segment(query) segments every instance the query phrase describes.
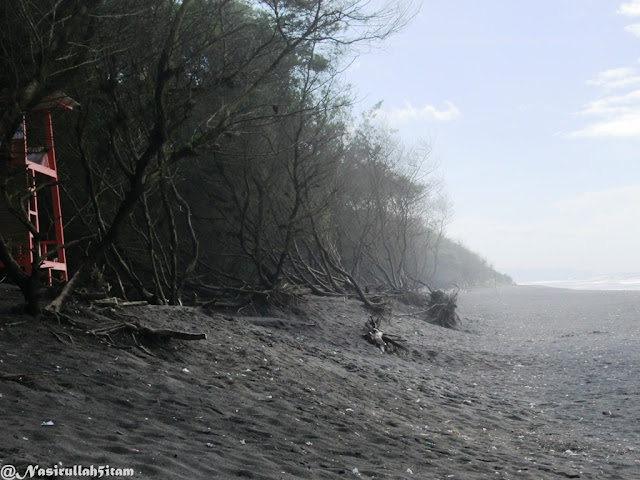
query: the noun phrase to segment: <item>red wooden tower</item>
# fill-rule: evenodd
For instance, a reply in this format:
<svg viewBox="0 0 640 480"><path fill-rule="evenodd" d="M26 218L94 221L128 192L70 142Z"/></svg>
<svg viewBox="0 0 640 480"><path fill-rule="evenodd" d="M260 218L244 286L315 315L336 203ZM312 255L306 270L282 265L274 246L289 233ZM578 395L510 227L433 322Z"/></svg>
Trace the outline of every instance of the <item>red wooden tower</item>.
<svg viewBox="0 0 640 480"><path fill-rule="evenodd" d="M54 143L51 112L57 110L71 110L79 104L59 92L48 97L29 112L23 118L11 143L11 162L14 166L23 167L26 174L25 182L21 188L28 193L26 209L28 219L40 235L41 239L37 253L34 236L14 214L0 208L0 230L9 242L17 262L27 273L31 272L35 253L41 259L40 266L45 272L50 285L52 281L53 272L57 272L60 280L68 281L66 257L64 248L60 248L64 243L64 237ZM55 248L59 248L51 258L45 258L48 252L53 252ZM34 123L27 132L27 120Z"/></svg>

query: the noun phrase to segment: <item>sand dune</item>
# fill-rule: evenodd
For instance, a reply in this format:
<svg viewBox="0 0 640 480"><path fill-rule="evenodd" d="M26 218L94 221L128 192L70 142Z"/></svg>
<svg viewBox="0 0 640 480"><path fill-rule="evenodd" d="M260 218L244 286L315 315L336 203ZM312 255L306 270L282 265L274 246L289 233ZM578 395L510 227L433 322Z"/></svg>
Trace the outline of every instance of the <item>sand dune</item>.
<svg viewBox="0 0 640 480"><path fill-rule="evenodd" d="M16 290L0 284L0 375L25 375L21 382L13 376L0 381L0 464L15 466L21 474L29 464L42 466L101 465L135 470L134 479L304 479L308 478L445 479L553 478L640 479L640 292L582 292L531 287L461 293L459 299L463 331L444 330L412 317L393 317L384 328L407 339L408 355L384 355L360 338L368 314L355 300L308 298L299 303L295 313L271 322L205 313L195 308L133 307L125 311L151 327L207 332L208 340L195 342L172 341L167 347L148 346L151 355L136 348L116 349L68 325L9 314L9 305L18 301ZM80 313L73 313L80 323L90 321ZM410 313L408 307L397 308L396 313Z"/></svg>

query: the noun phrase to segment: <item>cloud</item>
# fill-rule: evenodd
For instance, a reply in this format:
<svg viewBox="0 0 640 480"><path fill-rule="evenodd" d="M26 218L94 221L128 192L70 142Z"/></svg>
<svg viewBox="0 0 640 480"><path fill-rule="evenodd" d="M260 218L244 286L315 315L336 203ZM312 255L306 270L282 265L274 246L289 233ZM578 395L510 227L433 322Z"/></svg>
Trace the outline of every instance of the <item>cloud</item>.
<svg viewBox="0 0 640 480"><path fill-rule="evenodd" d="M632 0L621 4L616 13L627 16L634 17L640 16L640 0Z"/></svg>
<svg viewBox="0 0 640 480"><path fill-rule="evenodd" d="M637 69L629 67L623 67L621 68L610 69L599 73L595 79L589 80L586 83L593 86L602 87L606 89L613 89L622 88L637 84L640 84L640 75L637 70Z"/></svg>
<svg viewBox="0 0 640 480"><path fill-rule="evenodd" d="M635 23L637 24L632 24L625 27L625 31L629 32L635 36L640 37L640 23Z"/></svg>
<svg viewBox="0 0 640 480"><path fill-rule="evenodd" d="M640 111L635 111L625 114L619 115L609 120L605 120L591 124L584 128L567 134L567 138L602 138L606 137L621 138L640 138Z"/></svg>
<svg viewBox="0 0 640 480"><path fill-rule="evenodd" d="M449 122L461 117L461 112L451 101L445 101L446 108L440 109L432 105L427 105L417 108L409 102L405 102L404 108L395 108L388 112L381 112L385 119L393 125L399 125L417 121L430 122Z"/></svg>
<svg viewBox="0 0 640 480"><path fill-rule="evenodd" d="M581 117L590 117L594 118L591 123L582 128L563 135L568 138L640 138L640 88L640 73L637 68L627 67L604 70L598 74L595 79L589 80L587 84L602 89L605 95L586 104L582 110L576 113ZM628 92L612 95L612 90L619 90L627 88Z"/></svg>
<svg viewBox="0 0 640 480"><path fill-rule="evenodd" d="M564 133L560 135L571 138L640 138L640 89L640 70L635 67L621 67L602 71L594 78L585 82L589 85L601 89L601 97L586 104L582 110L577 112L577 116L582 117L588 116L595 119L589 124L570 133ZM632 0L621 3L617 11L618 14L630 17L640 17L640 0ZM640 38L640 23L635 23L625 27L626 31ZM612 95L613 90L627 90L626 93Z"/></svg>
<svg viewBox="0 0 640 480"><path fill-rule="evenodd" d="M579 130L566 134L570 138L601 138L605 137L620 138L631 138L640 137L640 88L621 95L607 96L588 103L577 115L595 117L596 121Z"/></svg>
<svg viewBox="0 0 640 480"><path fill-rule="evenodd" d="M630 113L639 108L640 108L640 88L622 95L610 96L601 98L588 103L584 109L578 113L581 115L590 115L601 116L606 115L610 116Z"/></svg>

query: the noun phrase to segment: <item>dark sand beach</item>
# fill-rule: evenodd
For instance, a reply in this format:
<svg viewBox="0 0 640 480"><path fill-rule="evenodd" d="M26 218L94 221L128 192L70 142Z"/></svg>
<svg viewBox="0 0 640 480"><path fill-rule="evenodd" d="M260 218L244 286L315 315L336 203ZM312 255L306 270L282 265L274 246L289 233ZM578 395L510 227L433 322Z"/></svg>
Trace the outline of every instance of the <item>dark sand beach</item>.
<svg viewBox="0 0 640 480"><path fill-rule="evenodd" d="M0 284L0 465L13 465L21 475L29 465L70 467L76 464L134 469L137 479L311 479L356 478L395 479L638 479L640 470L640 292L592 292L530 287L517 287L459 292L460 331L445 330L408 315L412 308L400 305L383 329L406 338L408 355L385 355L361 338L368 313L354 300L307 297L285 318L271 321L204 312L198 309L154 306L118 308L114 317L125 315L151 327L208 333L207 341L172 341L166 346L147 345L147 350L109 347L84 331L102 323L78 308L71 313L78 327L49 320L38 321L9 311L20 300L15 288Z"/></svg>

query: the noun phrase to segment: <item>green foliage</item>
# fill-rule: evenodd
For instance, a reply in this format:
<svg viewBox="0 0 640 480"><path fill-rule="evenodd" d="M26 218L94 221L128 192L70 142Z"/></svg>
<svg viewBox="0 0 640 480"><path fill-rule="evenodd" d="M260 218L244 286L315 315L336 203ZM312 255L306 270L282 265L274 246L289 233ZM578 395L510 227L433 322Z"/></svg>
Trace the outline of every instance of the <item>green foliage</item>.
<svg viewBox="0 0 640 480"><path fill-rule="evenodd" d="M496 271L486 260L460 243L444 237L439 249L437 259L437 268L433 276L433 285L443 288L447 288L456 285L462 288L477 286L483 286L510 285L514 283L513 279L507 275Z"/></svg>

